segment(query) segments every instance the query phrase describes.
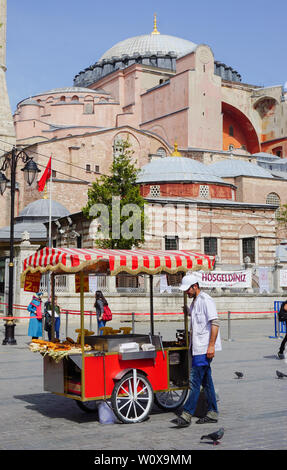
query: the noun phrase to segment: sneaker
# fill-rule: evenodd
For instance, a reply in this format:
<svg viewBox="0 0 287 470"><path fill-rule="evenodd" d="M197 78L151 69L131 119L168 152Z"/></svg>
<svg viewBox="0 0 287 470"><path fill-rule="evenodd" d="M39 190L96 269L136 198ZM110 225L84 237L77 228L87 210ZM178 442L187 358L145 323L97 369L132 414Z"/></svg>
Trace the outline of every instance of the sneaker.
<svg viewBox="0 0 287 470"><path fill-rule="evenodd" d="M184 411L183 411L181 415L171 420L171 422L177 426L179 428L188 427L191 423L191 421L192 415Z"/></svg>
<svg viewBox="0 0 287 470"><path fill-rule="evenodd" d="M211 418L208 416L204 416L206 417L201 418L195 422L197 423L195 424L215 423L219 422L217 421L219 420Z"/></svg>
<svg viewBox="0 0 287 470"><path fill-rule="evenodd" d="M175 423L177 428L182 428L190 426L191 422L192 421L188 422L183 418L179 416L174 423L174 425Z"/></svg>
<svg viewBox="0 0 287 470"><path fill-rule="evenodd" d="M285 357L283 353L278 352L277 356L278 356L279 359L284 359Z"/></svg>

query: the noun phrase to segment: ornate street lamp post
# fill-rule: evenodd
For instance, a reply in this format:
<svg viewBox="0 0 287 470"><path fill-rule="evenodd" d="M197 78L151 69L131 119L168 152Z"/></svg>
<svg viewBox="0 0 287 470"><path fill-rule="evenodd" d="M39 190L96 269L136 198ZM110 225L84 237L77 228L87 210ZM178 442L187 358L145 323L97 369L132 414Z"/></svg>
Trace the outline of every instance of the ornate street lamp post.
<svg viewBox="0 0 287 470"><path fill-rule="evenodd" d="M17 151L17 147L13 147L11 154L7 154L3 157L4 159L0 168L0 192L2 196L9 181L3 173L10 167L11 180L10 185L11 196L10 211L10 248L9 271L8 310L7 316L12 318L6 320L5 329L5 337L2 344L4 345L8 344L13 345L17 344L14 335L15 323L13 319L13 291L14 269L14 216L15 194L16 175L17 163L21 160L25 166L21 169L24 173L26 182L31 185L35 179L36 175L40 171L31 156L30 158L24 150Z"/></svg>

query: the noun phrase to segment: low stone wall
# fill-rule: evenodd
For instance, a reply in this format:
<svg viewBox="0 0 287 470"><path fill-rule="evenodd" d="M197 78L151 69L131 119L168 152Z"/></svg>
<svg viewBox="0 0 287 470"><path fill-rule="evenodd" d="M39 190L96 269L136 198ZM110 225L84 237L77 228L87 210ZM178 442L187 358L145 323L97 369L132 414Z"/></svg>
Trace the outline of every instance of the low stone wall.
<svg viewBox="0 0 287 470"><path fill-rule="evenodd" d="M230 310L232 319L239 318L273 318L274 301L278 300L282 301L286 299L280 294L273 294L256 295L252 294L216 294L212 295L215 301L220 318L226 319ZM134 311L136 321L149 321L150 303L149 294L110 294L106 296L109 305L116 318L123 320L131 320L131 315ZM179 294L155 294L153 299L155 320L178 320L182 318L183 295ZM63 312L65 309L79 312L80 308L80 298L79 294L62 294L58 293L58 302ZM85 296L85 312L94 311L94 294L87 293ZM70 313L69 318L75 319L79 316L75 313ZM27 314L22 311L21 315ZM46 300L44 295L44 301Z"/></svg>

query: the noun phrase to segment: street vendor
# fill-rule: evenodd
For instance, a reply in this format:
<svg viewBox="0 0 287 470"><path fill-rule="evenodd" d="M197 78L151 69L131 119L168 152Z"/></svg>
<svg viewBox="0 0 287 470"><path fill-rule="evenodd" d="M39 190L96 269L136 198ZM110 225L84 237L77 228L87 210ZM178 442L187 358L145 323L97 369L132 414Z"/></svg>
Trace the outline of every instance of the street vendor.
<svg viewBox="0 0 287 470"><path fill-rule="evenodd" d="M37 339L42 336L42 318L43 314L42 309L42 300L41 298L43 294L42 292L37 292L36 295L33 295L32 299L27 308L30 314L30 317L28 331L28 336L32 336L32 339Z"/></svg>
<svg viewBox="0 0 287 470"><path fill-rule="evenodd" d="M199 278L194 274L188 274L183 277L181 286L179 288L189 296L193 300L190 307L191 321L191 343L192 365L190 375L190 390L188 398L185 403L181 415L171 421L180 428L189 426L193 415L196 409L201 385L205 390L208 408L206 416L196 421L197 424L214 423L218 422L218 412L215 392L211 372L211 362L215 355L215 351L221 350L221 346L218 316L214 300L207 294L201 291L199 284Z"/></svg>

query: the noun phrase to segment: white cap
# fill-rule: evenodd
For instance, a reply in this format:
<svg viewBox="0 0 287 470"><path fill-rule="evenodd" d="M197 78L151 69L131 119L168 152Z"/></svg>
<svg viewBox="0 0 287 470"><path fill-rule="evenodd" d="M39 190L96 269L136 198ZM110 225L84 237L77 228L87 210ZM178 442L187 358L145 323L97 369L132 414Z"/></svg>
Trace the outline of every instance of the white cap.
<svg viewBox="0 0 287 470"><path fill-rule="evenodd" d="M182 282L180 286L179 287L180 290L185 291L186 291L193 285L200 282L200 278L198 275L194 274L187 274L182 278Z"/></svg>

